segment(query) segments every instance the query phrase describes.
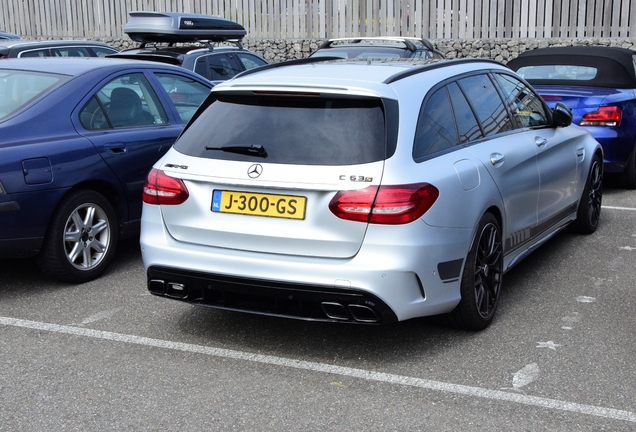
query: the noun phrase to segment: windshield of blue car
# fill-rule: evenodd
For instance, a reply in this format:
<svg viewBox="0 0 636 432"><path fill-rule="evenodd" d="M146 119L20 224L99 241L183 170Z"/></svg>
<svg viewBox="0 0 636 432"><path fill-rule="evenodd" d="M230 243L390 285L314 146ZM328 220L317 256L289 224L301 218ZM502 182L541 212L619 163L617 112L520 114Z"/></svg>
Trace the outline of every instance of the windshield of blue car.
<svg viewBox="0 0 636 432"><path fill-rule="evenodd" d="M598 70L597 68L587 66L569 65L540 65L538 66L525 66L518 69L517 73L525 79L530 80L536 79L547 80L561 80L584 81L589 81L593 79L597 76Z"/></svg>
<svg viewBox="0 0 636 432"><path fill-rule="evenodd" d="M53 87L58 86L67 81L70 77L63 75L44 73L16 70L0 70L0 120L12 114L36 99Z"/></svg>

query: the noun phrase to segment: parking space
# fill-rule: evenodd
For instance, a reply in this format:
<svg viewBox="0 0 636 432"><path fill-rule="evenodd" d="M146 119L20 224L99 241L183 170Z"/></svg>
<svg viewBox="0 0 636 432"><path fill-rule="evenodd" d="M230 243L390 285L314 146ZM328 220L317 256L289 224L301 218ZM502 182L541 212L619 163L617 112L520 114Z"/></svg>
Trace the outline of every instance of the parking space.
<svg viewBox="0 0 636 432"><path fill-rule="evenodd" d="M0 407L0 420L7 430L178 430L538 430L627 431L636 428L636 385L634 331L636 256L636 193L607 187L600 229L590 237L562 232L506 275L499 313L492 326L480 333L453 331L424 318L381 327L303 322L205 309L157 298L147 294L138 244L133 240L121 245L118 258L104 278L81 285L55 284L40 274L32 261L0 261Z"/></svg>

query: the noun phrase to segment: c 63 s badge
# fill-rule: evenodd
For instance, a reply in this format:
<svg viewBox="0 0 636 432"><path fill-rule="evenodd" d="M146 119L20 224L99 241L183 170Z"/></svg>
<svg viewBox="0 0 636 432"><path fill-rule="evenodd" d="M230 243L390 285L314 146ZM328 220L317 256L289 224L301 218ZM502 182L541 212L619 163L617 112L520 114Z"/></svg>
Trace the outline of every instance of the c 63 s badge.
<svg viewBox="0 0 636 432"><path fill-rule="evenodd" d="M370 177L355 175L348 175L350 176L344 175L340 175L338 180L344 181L348 180L352 182L372 182L374 178Z"/></svg>

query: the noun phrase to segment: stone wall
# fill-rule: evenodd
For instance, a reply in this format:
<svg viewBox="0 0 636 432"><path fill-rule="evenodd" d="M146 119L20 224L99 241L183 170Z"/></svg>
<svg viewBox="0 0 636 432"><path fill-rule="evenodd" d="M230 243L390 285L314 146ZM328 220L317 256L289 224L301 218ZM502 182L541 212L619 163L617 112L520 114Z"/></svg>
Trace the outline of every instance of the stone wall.
<svg viewBox="0 0 636 432"><path fill-rule="evenodd" d="M551 39L463 39L459 40L433 39L431 41L439 51L443 52L447 58L459 58L470 57L489 58L505 63L524 51L552 46L567 46L590 45L615 46L636 50L636 38L619 38L613 39L601 38L563 39L550 38ZM304 58L319 47L323 40L293 39L267 40L256 39L244 39L243 43L244 47L258 53L271 62L277 62L294 59ZM131 48L138 45L129 39L115 40L101 39L101 41L108 43L120 49Z"/></svg>

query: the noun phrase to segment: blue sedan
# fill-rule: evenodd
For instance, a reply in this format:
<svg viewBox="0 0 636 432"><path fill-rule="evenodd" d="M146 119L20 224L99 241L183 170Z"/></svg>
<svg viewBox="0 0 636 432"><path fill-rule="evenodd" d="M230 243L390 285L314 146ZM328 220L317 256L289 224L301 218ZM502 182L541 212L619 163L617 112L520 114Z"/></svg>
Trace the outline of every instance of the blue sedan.
<svg viewBox="0 0 636 432"><path fill-rule="evenodd" d="M210 91L212 84L200 76L182 68L158 63L115 59L80 58L4 59L0 65L0 237L0 258L34 257L44 273L59 280L78 283L91 280L102 274L115 254L118 239L137 234L140 224L143 184L149 169L172 145L186 124Z"/></svg>
<svg viewBox="0 0 636 432"><path fill-rule="evenodd" d="M507 65L528 81L552 108L558 102L564 102L573 112L573 122L588 129L604 149L604 159L605 173L613 173L619 176L625 188L636 189L636 52L628 49L613 47L591 46L570 46L545 48L524 52Z"/></svg>

